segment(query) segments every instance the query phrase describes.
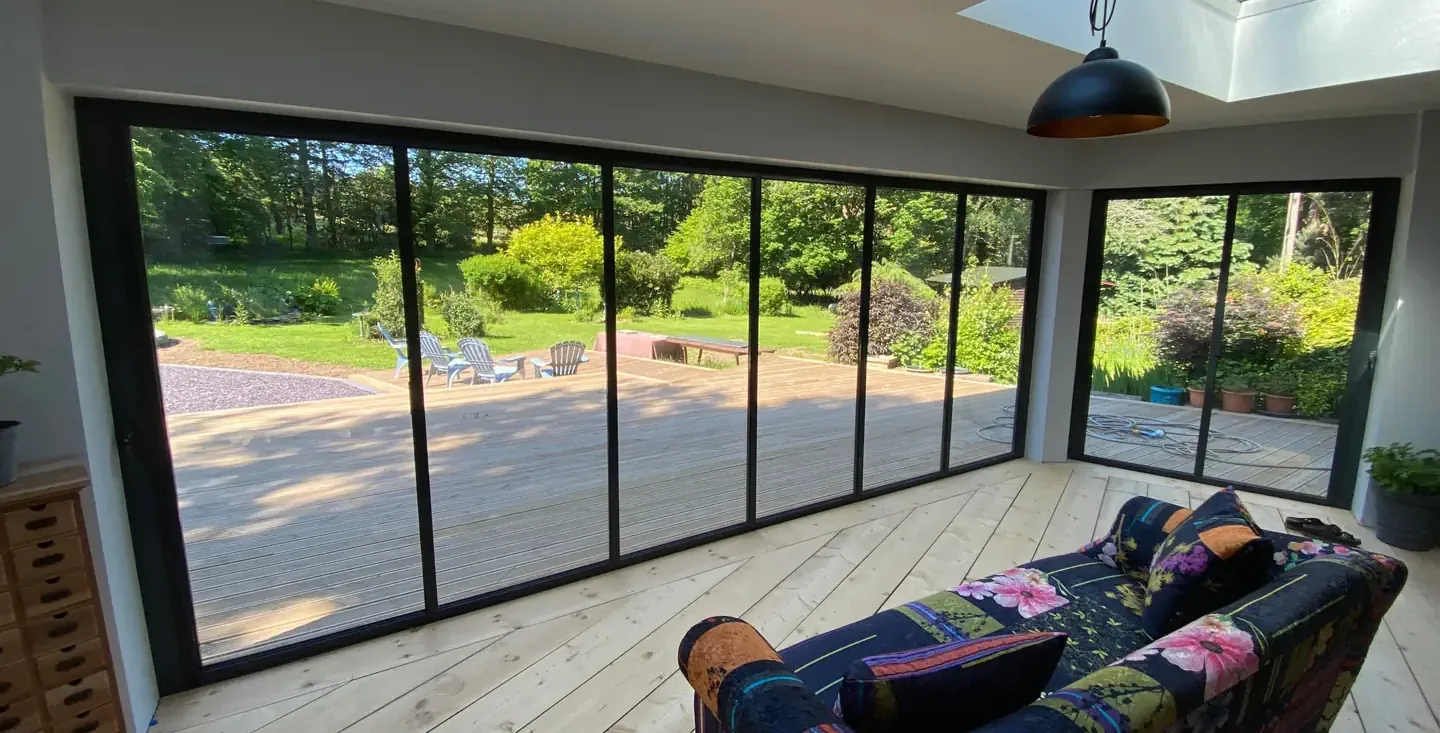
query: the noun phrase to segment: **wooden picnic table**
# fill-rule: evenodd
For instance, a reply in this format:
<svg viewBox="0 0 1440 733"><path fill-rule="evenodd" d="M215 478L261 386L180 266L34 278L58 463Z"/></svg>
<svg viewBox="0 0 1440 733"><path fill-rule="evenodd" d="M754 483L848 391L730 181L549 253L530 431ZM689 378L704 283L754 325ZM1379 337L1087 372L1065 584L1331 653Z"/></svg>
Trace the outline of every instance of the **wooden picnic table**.
<svg viewBox="0 0 1440 733"><path fill-rule="evenodd" d="M688 362L688 349L697 349L696 363L702 363L705 350L734 355L736 364L740 364L740 358L749 354L749 344L743 341L726 339L718 339L694 336L668 336L655 343L655 358L662 358L662 346L669 346L678 349L680 362ZM773 352L774 349L762 349L761 353Z"/></svg>

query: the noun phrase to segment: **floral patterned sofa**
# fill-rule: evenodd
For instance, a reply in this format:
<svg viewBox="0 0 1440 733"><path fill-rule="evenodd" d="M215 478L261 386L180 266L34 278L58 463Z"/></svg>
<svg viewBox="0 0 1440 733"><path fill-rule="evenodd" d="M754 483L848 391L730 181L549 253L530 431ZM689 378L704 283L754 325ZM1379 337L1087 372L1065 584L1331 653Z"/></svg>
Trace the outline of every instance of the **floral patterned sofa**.
<svg viewBox="0 0 1440 733"><path fill-rule="evenodd" d="M987 731L1327 731L1349 692L1381 620L1407 579L1404 564L1386 556L1266 531L1276 551L1269 582L1258 590L1161 638L1151 639L1139 625L1146 585L1117 568L1116 555L1136 548L1118 548L1103 538L1075 553L1047 558L908 603L807 640L779 652L781 662L804 685L798 695L766 702L763 724L748 723L732 733L791 733L849 730L839 723L798 723L821 705L832 708L844 671L857 659L983 636L1024 631L1065 631L1071 637L1042 698L981 729ZM730 650L735 659L706 662L711 676L735 672L754 650ZM1122 507L1121 516L1138 517L1169 504L1138 496ZM696 699L697 733L718 733L725 729ZM812 711L805 715L788 713L797 707Z"/></svg>

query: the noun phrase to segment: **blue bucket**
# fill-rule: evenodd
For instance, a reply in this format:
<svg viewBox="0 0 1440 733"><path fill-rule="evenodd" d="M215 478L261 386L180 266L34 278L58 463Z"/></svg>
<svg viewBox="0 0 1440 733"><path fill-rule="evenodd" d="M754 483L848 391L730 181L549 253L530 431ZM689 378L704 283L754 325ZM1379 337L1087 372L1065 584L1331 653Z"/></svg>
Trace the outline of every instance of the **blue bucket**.
<svg viewBox="0 0 1440 733"><path fill-rule="evenodd" d="M1172 405L1181 405L1185 391L1183 388L1154 385L1150 389L1150 402L1157 404Z"/></svg>

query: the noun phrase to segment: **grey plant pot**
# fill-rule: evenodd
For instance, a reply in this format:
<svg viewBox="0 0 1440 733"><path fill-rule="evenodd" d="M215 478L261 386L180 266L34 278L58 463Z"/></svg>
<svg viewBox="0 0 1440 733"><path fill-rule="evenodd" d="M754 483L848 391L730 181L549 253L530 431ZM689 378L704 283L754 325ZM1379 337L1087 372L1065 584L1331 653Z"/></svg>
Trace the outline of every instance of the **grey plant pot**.
<svg viewBox="0 0 1440 733"><path fill-rule="evenodd" d="M1403 549L1417 551L1427 551L1435 545L1437 530L1437 522L1440 518L1440 496L1422 496L1392 493L1382 488L1371 478L1371 490L1376 499L1376 533L1381 542Z"/></svg>
<svg viewBox="0 0 1440 733"><path fill-rule="evenodd" d="M18 476L18 457L17 446L20 423L15 421L0 421L0 486L4 486L14 482Z"/></svg>

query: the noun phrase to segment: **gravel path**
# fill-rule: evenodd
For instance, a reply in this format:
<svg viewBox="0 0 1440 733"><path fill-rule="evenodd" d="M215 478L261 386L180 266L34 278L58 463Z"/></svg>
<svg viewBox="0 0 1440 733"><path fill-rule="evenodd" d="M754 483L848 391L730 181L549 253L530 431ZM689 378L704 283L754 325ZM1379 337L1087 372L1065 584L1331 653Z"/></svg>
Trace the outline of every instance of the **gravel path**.
<svg viewBox="0 0 1440 733"><path fill-rule="evenodd" d="M177 414L361 396L373 394L373 391L344 380L313 376L216 368L163 364L159 366L166 414Z"/></svg>

